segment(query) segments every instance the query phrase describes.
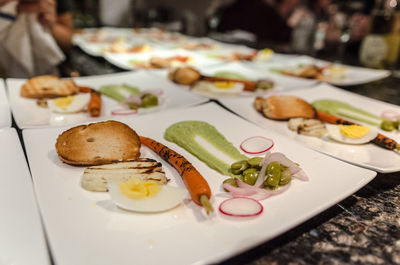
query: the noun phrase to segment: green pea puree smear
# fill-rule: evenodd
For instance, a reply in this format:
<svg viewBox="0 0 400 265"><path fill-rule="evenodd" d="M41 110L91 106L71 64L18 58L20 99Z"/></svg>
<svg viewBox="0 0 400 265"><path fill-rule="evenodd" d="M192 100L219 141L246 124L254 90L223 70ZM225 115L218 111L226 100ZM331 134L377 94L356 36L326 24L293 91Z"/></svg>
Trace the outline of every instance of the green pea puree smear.
<svg viewBox="0 0 400 265"><path fill-rule="evenodd" d="M199 121L182 121L184 122L179 122L172 125L165 131L164 138L169 141L177 144L198 158L205 163L211 168L224 175L233 176L229 166L236 161L248 159L247 157L243 155L213 126L205 122Z"/></svg>

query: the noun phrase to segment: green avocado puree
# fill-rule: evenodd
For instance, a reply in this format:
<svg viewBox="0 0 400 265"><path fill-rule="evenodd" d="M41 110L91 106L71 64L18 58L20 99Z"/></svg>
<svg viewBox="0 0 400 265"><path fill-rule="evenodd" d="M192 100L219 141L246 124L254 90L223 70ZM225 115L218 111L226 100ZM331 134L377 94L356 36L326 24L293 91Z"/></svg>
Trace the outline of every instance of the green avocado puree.
<svg viewBox="0 0 400 265"><path fill-rule="evenodd" d="M385 120L377 116L370 113L354 107L346 103L340 101L334 100L322 99L324 100L317 100L312 103L315 109L332 115L344 117L354 120L362 122L375 126L380 127L382 122Z"/></svg>
<svg viewBox="0 0 400 265"><path fill-rule="evenodd" d="M249 79L238 73L230 71L219 71L214 74L215 77L227 78L230 79L243 80L245 81Z"/></svg>
<svg viewBox="0 0 400 265"><path fill-rule="evenodd" d="M233 175L230 171L230 165L236 161L248 159L247 157L243 155L220 133L219 133L215 127L205 122L199 121L182 121L184 122L179 122L172 125L166 130L164 136L166 140L173 142L185 149L205 163L210 167L224 175L233 176Z"/></svg>

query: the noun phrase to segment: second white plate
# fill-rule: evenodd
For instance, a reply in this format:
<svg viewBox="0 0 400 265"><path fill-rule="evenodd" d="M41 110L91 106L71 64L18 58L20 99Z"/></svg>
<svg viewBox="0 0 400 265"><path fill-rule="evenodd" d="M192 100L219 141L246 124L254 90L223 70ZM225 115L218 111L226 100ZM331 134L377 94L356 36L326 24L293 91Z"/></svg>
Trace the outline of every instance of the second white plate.
<svg viewBox="0 0 400 265"><path fill-rule="evenodd" d="M100 120L112 116L112 111L118 108L119 103L112 99L102 95L102 115L97 118L90 117L88 113L60 114L53 113L47 108L39 107L34 99L24 98L20 96L20 92L21 86L27 81L23 79L7 79L7 83L10 93L10 100L12 111L18 127L22 129L27 128L50 126L60 126L68 124L74 124L83 122ZM138 114L164 110L171 108L177 108L200 104L208 101L208 99L191 93L187 91L182 91L180 88L166 80L154 76L145 71L132 72L88 77L73 78L78 85L90 87L94 89L99 89L102 85L122 84L126 84L143 90L147 89L152 90L160 90L163 94L162 96L163 102L157 107L146 109L140 109Z"/></svg>
<svg viewBox="0 0 400 265"><path fill-rule="evenodd" d="M340 159L357 165L384 173L400 171L400 155L392 151L381 148L371 143L362 145L349 145L338 143L331 141L324 141L319 138L301 135L288 129L287 121L279 121L267 119L253 107L254 98L239 99L223 99L219 101L234 112L258 125L270 130L276 131L306 145L316 150ZM332 99L346 102L354 106L373 113L378 116L384 111L390 109L400 112L400 107L362 96L336 88L327 84L321 84L312 88L300 90L295 90L281 93L289 94L300 97L309 102L319 99ZM382 132L383 134L400 142L400 135L396 133Z"/></svg>

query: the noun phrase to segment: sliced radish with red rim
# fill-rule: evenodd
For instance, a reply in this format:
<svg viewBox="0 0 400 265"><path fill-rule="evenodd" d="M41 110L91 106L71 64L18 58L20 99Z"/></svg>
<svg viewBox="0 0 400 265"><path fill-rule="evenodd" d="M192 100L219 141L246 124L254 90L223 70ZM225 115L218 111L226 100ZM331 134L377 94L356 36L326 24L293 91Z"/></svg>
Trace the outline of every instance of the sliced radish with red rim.
<svg viewBox="0 0 400 265"><path fill-rule="evenodd" d="M230 198L225 200L220 204L219 209L220 212L225 215L233 217L254 217L260 215L263 211L263 207L260 202L254 199L245 197L233 197L235 198Z"/></svg>
<svg viewBox="0 0 400 265"><path fill-rule="evenodd" d="M240 145L241 150L246 153L254 155L261 154L270 150L274 145L274 144L273 140L262 136L255 136L247 139L243 141Z"/></svg>
<svg viewBox="0 0 400 265"><path fill-rule="evenodd" d="M128 115L137 114L138 112L138 110L134 109L116 109L111 112L112 115Z"/></svg>

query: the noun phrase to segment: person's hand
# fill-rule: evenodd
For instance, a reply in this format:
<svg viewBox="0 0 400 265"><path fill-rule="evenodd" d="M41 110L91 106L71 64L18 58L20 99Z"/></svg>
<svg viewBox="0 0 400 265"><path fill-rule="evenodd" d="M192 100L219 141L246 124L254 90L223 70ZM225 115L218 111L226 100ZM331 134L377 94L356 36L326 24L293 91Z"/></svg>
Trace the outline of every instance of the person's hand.
<svg viewBox="0 0 400 265"><path fill-rule="evenodd" d="M56 5L55 0L20 0L17 9L19 13L37 13L38 15L38 19L41 24L50 28L55 24L57 19L56 10Z"/></svg>

